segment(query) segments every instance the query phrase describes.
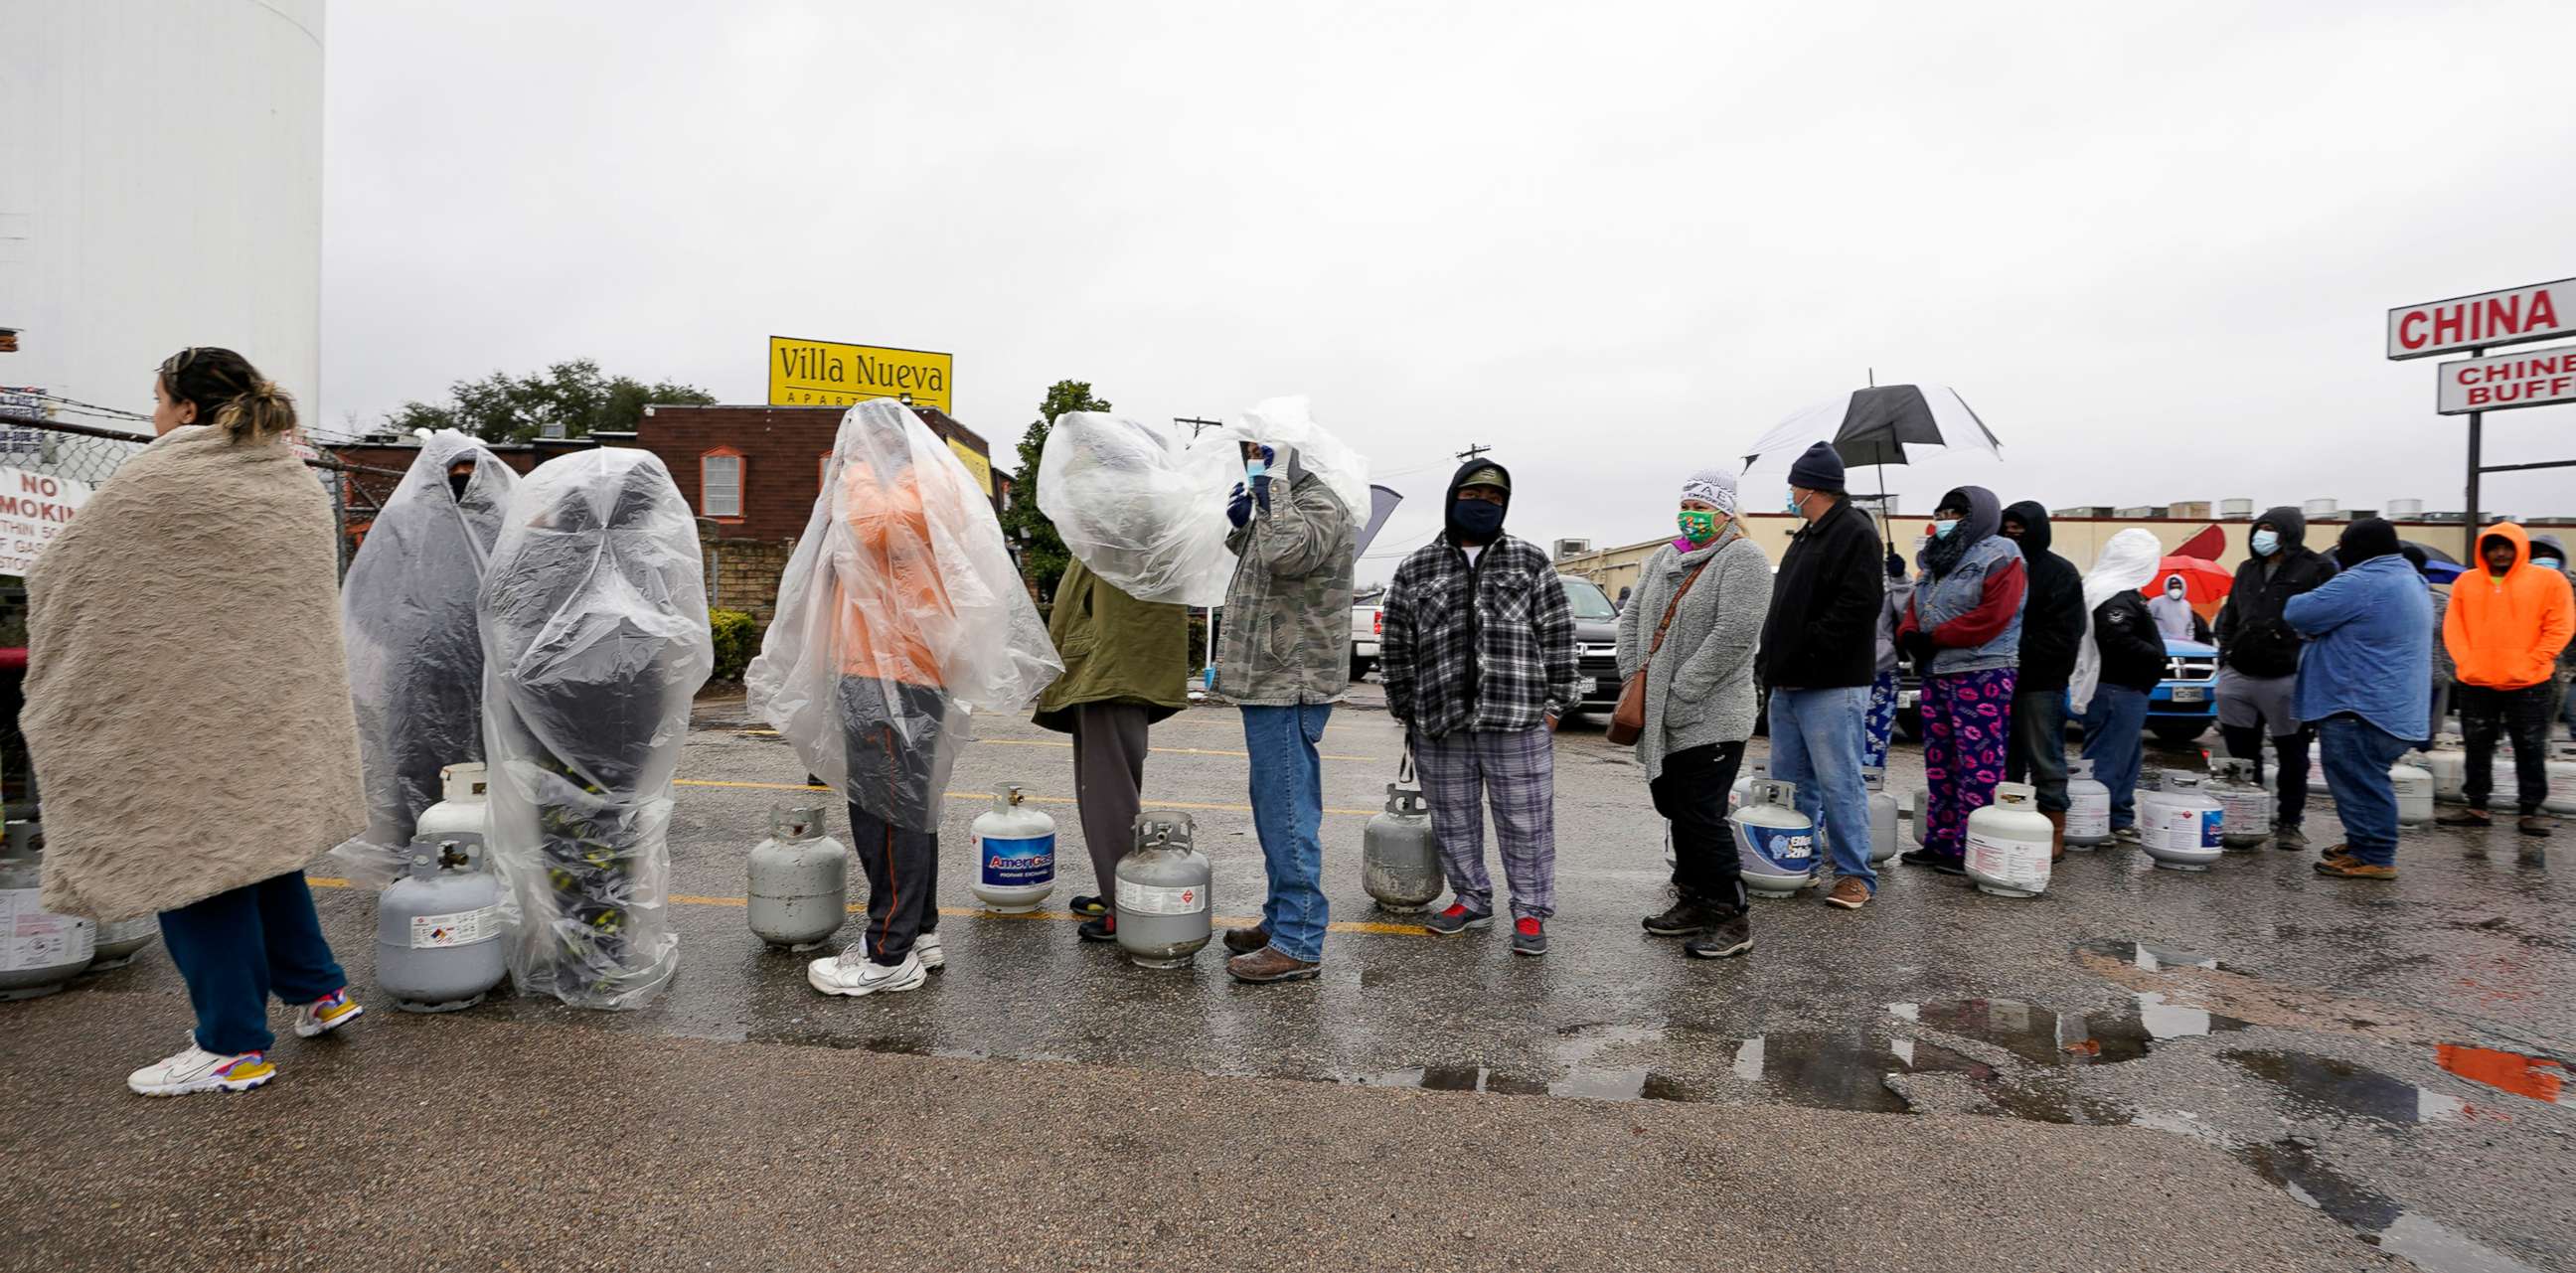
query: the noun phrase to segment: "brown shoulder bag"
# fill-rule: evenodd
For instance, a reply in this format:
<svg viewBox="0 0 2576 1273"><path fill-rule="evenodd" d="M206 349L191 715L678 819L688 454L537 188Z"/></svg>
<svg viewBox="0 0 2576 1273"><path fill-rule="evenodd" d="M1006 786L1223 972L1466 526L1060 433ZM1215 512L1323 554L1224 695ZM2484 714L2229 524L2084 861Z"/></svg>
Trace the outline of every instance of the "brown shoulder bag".
<svg viewBox="0 0 2576 1273"><path fill-rule="evenodd" d="M1699 577L1715 560L1715 555L1692 570L1676 593L1658 625L1646 659L1624 685L1605 732L1606 740L1614 745L1626 746L1635 744L1642 735L1645 724L1647 681L1652 659L1659 649L1683 599Z"/></svg>

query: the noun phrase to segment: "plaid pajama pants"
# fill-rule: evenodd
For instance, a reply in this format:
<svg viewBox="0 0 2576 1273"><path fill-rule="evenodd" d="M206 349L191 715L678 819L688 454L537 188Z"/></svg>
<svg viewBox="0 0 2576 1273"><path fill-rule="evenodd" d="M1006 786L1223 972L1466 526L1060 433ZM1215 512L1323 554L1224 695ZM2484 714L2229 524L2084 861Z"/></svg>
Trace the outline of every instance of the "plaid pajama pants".
<svg viewBox="0 0 2576 1273"><path fill-rule="evenodd" d="M1518 731L1458 731L1437 739L1415 737L1412 745L1444 867L1457 902L1476 914L1493 913L1492 884L1484 864L1484 814L1488 791L1515 916L1545 920L1554 912L1553 746L1551 732L1542 726Z"/></svg>

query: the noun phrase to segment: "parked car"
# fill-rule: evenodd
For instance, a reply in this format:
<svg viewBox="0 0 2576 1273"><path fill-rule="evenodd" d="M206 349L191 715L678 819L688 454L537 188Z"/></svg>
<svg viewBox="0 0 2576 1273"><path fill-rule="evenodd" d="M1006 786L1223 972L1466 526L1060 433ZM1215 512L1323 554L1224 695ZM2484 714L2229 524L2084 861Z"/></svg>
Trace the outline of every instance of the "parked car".
<svg viewBox="0 0 2576 1273"><path fill-rule="evenodd" d="M1559 581L1564 590L1575 620L1578 664L1586 685L1576 711L1615 708L1622 690L1616 660L1619 614L1607 594L1597 585L1579 577L1559 575Z"/></svg>
<svg viewBox="0 0 2576 1273"><path fill-rule="evenodd" d="M2166 638L2167 676L2151 694L2145 730L2161 742L2178 746L2195 740L2216 723L2214 696L2216 653L2214 646L2195 641ZM1908 661L1900 659L1897 734L1909 743L1921 741L1920 682ZM2079 723L2070 717L2070 731Z"/></svg>
<svg viewBox="0 0 2576 1273"><path fill-rule="evenodd" d="M1378 664L1383 631L1382 591L1362 594L1351 610L1351 676L1354 681L1362 679Z"/></svg>

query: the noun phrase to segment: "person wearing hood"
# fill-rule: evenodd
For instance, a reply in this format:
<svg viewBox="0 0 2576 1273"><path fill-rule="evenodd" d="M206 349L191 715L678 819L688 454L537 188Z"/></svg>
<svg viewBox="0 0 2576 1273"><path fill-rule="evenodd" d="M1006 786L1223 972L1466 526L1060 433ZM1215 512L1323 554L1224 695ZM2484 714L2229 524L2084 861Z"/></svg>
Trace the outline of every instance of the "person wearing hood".
<svg viewBox="0 0 2576 1273"><path fill-rule="evenodd" d="M2158 631L2165 639L2206 642L2210 636L2208 624L2188 602L2185 579L2179 574L2171 574L2164 580L2160 592L2147 606L2154 620Z"/></svg>
<svg viewBox="0 0 2576 1273"><path fill-rule="evenodd" d="M2466 807L2439 819L2446 826L2483 827L2490 824L2493 756L2499 731L2510 737L2517 771L2520 831L2529 836L2547 837L2553 822L2541 810L2547 795L2546 754L2549 703L2559 659L2576 629L2576 607L2565 575L2536 568L2527 532L2517 524L2503 523L2487 528L2478 540L2478 565L2454 582L2443 638L2457 666L2456 700L2467 750Z"/></svg>
<svg viewBox="0 0 2576 1273"><path fill-rule="evenodd" d="M1869 694L1862 765L1866 769L1884 770L1899 706L1898 653L1896 635L1911 588L1902 556L1891 550L1885 556L1886 577L1884 598L1878 617L1876 667Z"/></svg>
<svg viewBox="0 0 2576 1273"><path fill-rule="evenodd" d="M2083 576L2073 564L2051 550L2053 536L2046 508L2034 500L2011 504L2002 515L1999 534L2013 541L2023 555L2028 576L2019 664L2011 706L2012 728L2006 763L2006 780L2034 785L2037 807L2053 826L2053 857L2063 858L2065 814L2069 806L2064 738L2068 715L2066 694L2082 647L2089 608L2084 602Z"/></svg>
<svg viewBox="0 0 2576 1273"><path fill-rule="evenodd" d="M2338 574L2324 585L2288 600L2282 616L2308 644L2297 671L2299 716L2317 732L2328 788L2347 838L2313 865L2319 873L2340 878L2386 880L2394 878L2399 806L2389 767L2429 732L2430 604L2416 574L2404 559L2394 523L2367 517L2346 527L2336 551Z"/></svg>
<svg viewBox="0 0 2576 1273"><path fill-rule="evenodd" d="M2264 737L2272 739L2279 756L2274 834L2277 848L2295 851L2307 844L2301 827L2308 793L2309 750L2313 735L2297 716L2295 701L2301 638L2281 616L2287 600L2322 585L2335 574L2333 564L2304 545L2305 519L2298 509L2282 505L2266 512L2251 526L2248 559L2239 566L2214 628L2220 669L2214 687L2216 713L2227 754L2255 762L2260 783Z"/></svg>
<svg viewBox="0 0 2576 1273"><path fill-rule="evenodd" d="M1887 595L1881 541L1869 517L1849 502L1842 458L1829 443L1817 442L1796 459L1788 474L1788 509L1803 519L1778 567L1757 656L1759 681L1767 687L1772 777L1795 784L1797 807L1825 832L1838 878L1826 900L1838 908L1860 910L1874 897L1877 876L1870 863L1871 832L1863 772L1870 690L1876 675L1875 627Z"/></svg>
<svg viewBox="0 0 2576 1273"><path fill-rule="evenodd" d="M2005 771L2028 587L2028 568L2017 543L2001 535L2002 508L1986 488L1971 486L1949 491L1935 510L1934 537L1921 553L1921 571L1898 634L1919 671L1928 799L1922 848L1903 854L1903 861L1949 874L1964 874L1966 822L1974 810L1991 802Z"/></svg>
<svg viewBox="0 0 2576 1273"><path fill-rule="evenodd" d="M1270 883L1260 926L1227 932L1228 975L1251 984L1308 979L1318 975L1329 914L1322 883L1320 742L1335 704L1347 695L1358 524L1352 511L1322 476L1305 467L1292 450L1255 441L1242 443L1247 478L1234 486L1228 505L1228 547L1241 562L1228 590L1219 643L1217 692L1240 705L1250 764L1250 797Z"/></svg>
<svg viewBox="0 0 2576 1273"><path fill-rule="evenodd" d="M2571 641L2561 652L2553 680L2551 706L2546 720L2553 724L2568 719L2565 710L2571 679L2576 679L2576 641ZM2531 537L2531 556L2533 565L2542 571L2555 572L2570 580L2572 588L2576 588L2576 573L2569 572L2567 551L2555 536L2543 534ZM2571 729L2571 736L2576 736L2576 729Z"/></svg>
<svg viewBox="0 0 2576 1273"><path fill-rule="evenodd" d="M1737 524L1739 493L1733 474L1714 467L1693 475L1681 486L1676 539L1656 550L1642 567L1640 603L1621 613L1616 660L1623 684L1644 671L1644 725L1635 745L1656 810L1669 824L1674 854L1673 906L1643 921L1648 934L1686 938L1685 953L1706 959L1733 956L1750 949L1749 899L1743 888L1726 804L1758 713L1752 662L1774 586L1768 560Z"/></svg>
<svg viewBox="0 0 2576 1273"><path fill-rule="evenodd" d="M2151 579L2162 549L2152 532L2133 527L2113 535L2082 584L2087 628L2068 691L2069 709L2081 720L2083 757L2094 763L2094 776L2109 792L2109 823L2115 838L2135 840L2135 791L2142 761L2143 731L2150 696L2165 677L2167 662L2164 637L2140 591Z"/></svg>
<svg viewBox="0 0 2576 1273"><path fill-rule="evenodd" d="M1581 695L1573 613L1549 557L1538 546L1503 531L1511 497L1511 475L1502 465L1477 459L1461 466L1446 491L1446 526L1435 540L1407 556L1394 575L1382 610L1381 663L1390 713L1407 731L1408 744L1419 770L1453 901L1424 925L1439 936L1490 926L1495 912L1482 835L1486 805L1492 810L1514 914L1513 953L1534 956L1548 952L1544 925L1554 912L1553 729Z"/></svg>

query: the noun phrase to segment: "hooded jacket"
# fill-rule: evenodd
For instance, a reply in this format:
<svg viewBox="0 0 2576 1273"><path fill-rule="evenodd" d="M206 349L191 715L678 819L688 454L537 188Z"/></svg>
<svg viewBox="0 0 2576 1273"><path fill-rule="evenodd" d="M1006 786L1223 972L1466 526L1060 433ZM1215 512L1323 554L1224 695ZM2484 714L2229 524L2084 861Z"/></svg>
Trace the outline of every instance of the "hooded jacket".
<svg viewBox="0 0 2576 1273"><path fill-rule="evenodd" d="M2135 528L2116 533L2104 546L2083 583L2082 601L2091 605L2087 647L2081 651L2068 691L2069 708L2079 713L2088 709L2100 685L2114 685L2142 694L2152 692L2166 674L2167 659L2164 639L2139 591L2153 576L2162 549L2151 532Z"/></svg>
<svg viewBox="0 0 2576 1273"><path fill-rule="evenodd" d="M2005 515L2024 524L2024 533L2015 543L2024 557L2027 579L2016 693L2067 689L2084 636L2086 613L2082 575L2072 563L2051 551L2053 534L2046 508L2034 501L2020 501L2006 508Z"/></svg>
<svg viewBox="0 0 2576 1273"><path fill-rule="evenodd" d="M1887 589L1882 546L1869 516L1837 495L1832 509L1794 534L1777 570L1758 655L1760 680L1768 688L1797 690L1866 687L1876 678L1876 627Z"/></svg>
<svg viewBox="0 0 2576 1273"><path fill-rule="evenodd" d="M2270 559L2250 554L2236 571L2230 594L2220 609L2215 629L2219 664L2250 677L2275 678L2296 673L2302 639L2281 617L2287 599L2320 586L2335 575L2334 563L2305 546L2306 519L2297 509L2281 505L2265 512L2257 522L2275 527L2281 541Z"/></svg>
<svg viewBox="0 0 2576 1273"><path fill-rule="evenodd" d="M1900 631L1900 640L1917 631L1927 636L1935 651L1929 667L1917 669L1927 675L1950 675L2018 666L2028 575L2022 553L2014 541L2000 537L2001 508L1997 497L1983 487L1957 488L1943 498L1942 506L1965 506L1969 514L1953 532L1956 548L1937 538L1923 550L1919 560L1921 570Z"/></svg>
<svg viewBox="0 0 2576 1273"><path fill-rule="evenodd" d="M2532 566L2528 536L2521 526L2506 522L2489 528L2478 538L2476 563L2453 583L2443 639L2456 664L2456 680L2462 684L2502 690L2521 689L2551 681L2557 660L2576 630L2576 605L2566 576ZM2485 544L2500 539L2512 545L2516 557L2500 580L2490 573L2482 557Z"/></svg>
<svg viewBox="0 0 2576 1273"><path fill-rule="evenodd" d="M2543 546L2556 550L2557 558L2562 564L2562 573L2570 581L2571 589L2576 589L2576 569L2567 568L2576 564L2571 562L2561 541L2552 535L2544 534L2530 537L2535 556ZM2576 640L2572 640L2562 651L2558 661L2559 665L2558 676L2562 681L2568 679L2572 673L2576 673Z"/></svg>
<svg viewBox="0 0 2576 1273"><path fill-rule="evenodd" d="M1445 528L1433 542L1409 554L1392 579L1382 612L1381 661L1390 713L1425 737L1438 738L1460 730L1517 731L1539 726L1546 715L1562 713L1581 699L1573 614L1552 562L1538 546L1504 532L1480 549L1472 564L1461 546L1454 517L1444 513ZM1469 473L1486 469L1509 471L1480 459L1461 466L1445 490L1443 508L1452 510Z"/></svg>

